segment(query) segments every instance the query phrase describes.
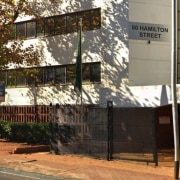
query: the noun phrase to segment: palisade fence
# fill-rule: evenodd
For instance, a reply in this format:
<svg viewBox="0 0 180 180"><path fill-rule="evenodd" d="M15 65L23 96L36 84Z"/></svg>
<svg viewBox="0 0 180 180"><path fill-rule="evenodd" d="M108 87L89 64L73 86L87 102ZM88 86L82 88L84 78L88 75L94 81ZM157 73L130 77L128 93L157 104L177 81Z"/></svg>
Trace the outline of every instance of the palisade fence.
<svg viewBox="0 0 180 180"><path fill-rule="evenodd" d="M13 122L28 122L26 123L39 122L48 123L49 121L49 106L47 105L43 105L37 106L39 105L31 106L16 106L12 105L14 106L0 106L0 118L1 120L5 120Z"/></svg>
<svg viewBox="0 0 180 180"><path fill-rule="evenodd" d="M26 123L37 122L50 123L50 151L59 154L84 154L100 158L107 158L107 160L116 159L128 159L138 161L152 162L158 164L157 146L156 117L156 112L154 108L143 108L133 107L127 108L113 107L113 101L108 101L105 105L101 107L97 105L82 105L84 106L77 105L59 104L47 106L43 105L35 106L0 106L0 119L15 122L22 122Z"/></svg>

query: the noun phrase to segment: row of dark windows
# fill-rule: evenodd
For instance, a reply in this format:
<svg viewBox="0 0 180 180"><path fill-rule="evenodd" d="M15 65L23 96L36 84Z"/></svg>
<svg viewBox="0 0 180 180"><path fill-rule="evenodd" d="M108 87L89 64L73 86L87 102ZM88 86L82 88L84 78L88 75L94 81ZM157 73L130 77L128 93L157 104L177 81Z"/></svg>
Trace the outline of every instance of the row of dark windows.
<svg viewBox="0 0 180 180"><path fill-rule="evenodd" d="M96 29L100 29L101 25L101 10L102 9L98 8L96 9L88 10L84 11L67 14L49 17L40 19L17 23L15 25L15 37L16 39L25 38L33 38L43 36L50 36L64 34L70 33L77 32L80 26L80 18L82 18L82 29L83 31L87 31Z"/></svg>
<svg viewBox="0 0 180 180"><path fill-rule="evenodd" d="M75 64L71 64L69 65L61 65L44 67L32 68L25 68L10 70L5 70L0 72L0 80L4 82L6 86L27 86L36 85L34 86L43 85L47 85L74 84L75 76ZM90 83L94 83L99 82L101 81L100 68L100 64L101 63L98 62L94 63L86 63L82 64L82 79L83 83L89 82Z"/></svg>

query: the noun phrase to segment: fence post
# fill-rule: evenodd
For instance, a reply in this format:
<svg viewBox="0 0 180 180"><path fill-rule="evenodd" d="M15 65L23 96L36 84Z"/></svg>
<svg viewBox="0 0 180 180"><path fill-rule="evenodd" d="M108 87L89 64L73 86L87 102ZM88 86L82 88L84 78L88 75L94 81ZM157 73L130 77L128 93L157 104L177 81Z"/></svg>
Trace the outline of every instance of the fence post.
<svg viewBox="0 0 180 180"><path fill-rule="evenodd" d="M52 148L53 144L52 145L53 141L53 137L54 139L53 132L53 121L52 108L52 103L50 103L49 108L49 116L50 122L49 120L50 130L50 138L49 136L50 144L50 152L53 152L53 146Z"/></svg>
<svg viewBox="0 0 180 180"><path fill-rule="evenodd" d="M153 150L153 158L156 166L158 166L158 157L157 142L157 134L156 119L156 115L155 108L152 108L152 126L153 140L154 147Z"/></svg>
<svg viewBox="0 0 180 180"><path fill-rule="evenodd" d="M113 101L107 101L108 117L107 122L108 120L108 138L107 142L108 140L107 145L107 159L108 161L112 159L113 147Z"/></svg>

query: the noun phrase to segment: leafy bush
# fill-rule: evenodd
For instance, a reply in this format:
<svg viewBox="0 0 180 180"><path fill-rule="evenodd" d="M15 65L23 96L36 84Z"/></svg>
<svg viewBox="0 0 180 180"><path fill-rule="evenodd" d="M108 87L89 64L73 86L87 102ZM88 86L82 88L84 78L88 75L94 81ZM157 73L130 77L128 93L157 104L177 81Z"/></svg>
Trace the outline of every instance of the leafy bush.
<svg viewBox="0 0 180 180"><path fill-rule="evenodd" d="M10 131L10 127L8 122L6 121L0 121L0 137L3 138L7 138L9 134Z"/></svg>
<svg viewBox="0 0 180 180"><path fill-rule="evenodd" d="M47 123L24 123L14 122L4 121L0 121L0 138L4 138L10 141L17 142L25 142L31 144L48 144L49 142L49 124Z"/></svg>

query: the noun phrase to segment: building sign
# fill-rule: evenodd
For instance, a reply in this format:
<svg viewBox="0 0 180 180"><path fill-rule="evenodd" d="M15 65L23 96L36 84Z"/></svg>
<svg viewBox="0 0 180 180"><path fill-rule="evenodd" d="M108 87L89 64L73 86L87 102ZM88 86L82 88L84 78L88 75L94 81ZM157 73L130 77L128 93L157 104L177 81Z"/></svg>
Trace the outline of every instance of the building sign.
<svg viewBox="0 0 180 180"><path fill-rule="evenodd" d="M170 116L160 116L159 119L159 124L171 124L171 120Z"/></svg>
<svg viewBox="0 0 180 180"><path fill-rule="evenodd" d="M144 23L130 22L129 25L129 39L145 40L158 41L169 41L170 39L170 34L168 26L164 25L152 24Z"/></svg>
<svg viewBox="0 0 180 180"><path fill-rule="evenodd" d="M5 84L4 83L0 83L0 102L4 102L5 100Z"/></svg>

